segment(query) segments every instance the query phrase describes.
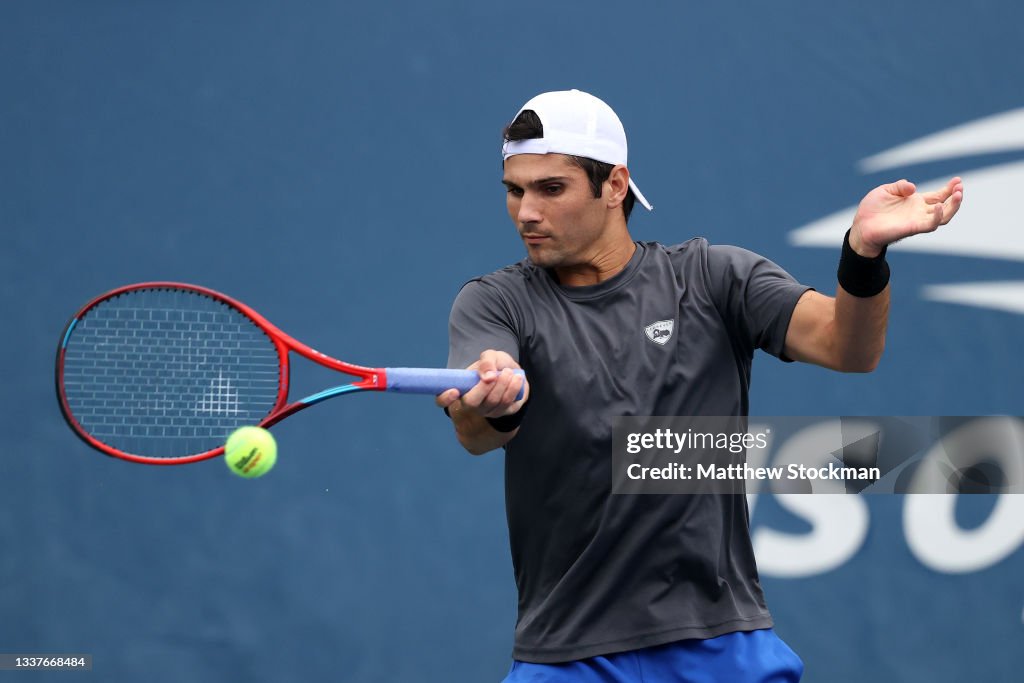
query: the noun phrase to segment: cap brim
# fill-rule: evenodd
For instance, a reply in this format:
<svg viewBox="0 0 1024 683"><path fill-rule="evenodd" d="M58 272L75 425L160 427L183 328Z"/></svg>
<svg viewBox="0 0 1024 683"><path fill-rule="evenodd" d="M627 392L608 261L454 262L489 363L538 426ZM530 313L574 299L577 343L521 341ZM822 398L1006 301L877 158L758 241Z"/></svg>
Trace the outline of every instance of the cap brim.
<svg viewBox="0 0 1024 683"><path fill-rule="evenodd" d="M653 207L640 191L632 179L629 180L629 186L633 192L637 201L649 211L653 210Z"/></svg>

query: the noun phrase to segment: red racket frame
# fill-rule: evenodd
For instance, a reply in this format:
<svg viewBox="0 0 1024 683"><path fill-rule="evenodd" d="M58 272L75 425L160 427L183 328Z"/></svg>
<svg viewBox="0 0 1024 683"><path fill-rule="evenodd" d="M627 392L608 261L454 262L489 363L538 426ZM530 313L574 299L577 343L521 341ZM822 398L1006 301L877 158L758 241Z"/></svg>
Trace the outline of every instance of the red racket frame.
<svg viewBox="0 0 1024 683"><path fill-rule="evenodd" d="M79 437L92 447L110 456L138 463L158 465L179 465L205 460L224 454L223 446L201 453L177 458L161 458L125 453L98 440L87 432L74 416L68 403L63 384L65 348L71 332L79 320L101 302L139 289L170 289L191 291L211 298L239 310L267 334L277 350L279 359L279 382L277 399L272 409L257 425L265 428L327 397L352 391L383 391L387 386L387 375L384 368L371 368L345 362L322 353L288 335L249 306L215 290L191 284L166 281L154 281L123 286L96 297L83 306L68 322L62 335L56 361L56 385L60 406L65 419ZM290 375L289 352L294 352L318 364L361 379L333 390L328 394L311 401L299 400L288 402Z"/></svg>

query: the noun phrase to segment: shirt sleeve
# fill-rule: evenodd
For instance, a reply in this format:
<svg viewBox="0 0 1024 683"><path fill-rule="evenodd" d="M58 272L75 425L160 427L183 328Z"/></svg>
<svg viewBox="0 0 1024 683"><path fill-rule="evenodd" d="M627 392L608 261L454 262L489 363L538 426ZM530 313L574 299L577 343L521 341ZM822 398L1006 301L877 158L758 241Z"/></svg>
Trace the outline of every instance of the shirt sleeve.
<svg viewBox="0 0 1024 683"><path fill-rule="evenodd" d="M518 362L520 345L517 320L511 307L496 288L480 280L473 280L464 285L454 301L449 319L449 345L448 368L465 368L478 360L482 351L490 349L504 351Z"/></svg>
<svg viewBox="0 0 1024 683"><path fill-rule="evenodd" d="M739 247L714 245L708 247L707 272L712 297L726 324L740 344L751 351L759 349L790 363L784 354L785 340L792 314L798 300L810 287L800 284L788 273L773 262L759 255Z"/></svg>

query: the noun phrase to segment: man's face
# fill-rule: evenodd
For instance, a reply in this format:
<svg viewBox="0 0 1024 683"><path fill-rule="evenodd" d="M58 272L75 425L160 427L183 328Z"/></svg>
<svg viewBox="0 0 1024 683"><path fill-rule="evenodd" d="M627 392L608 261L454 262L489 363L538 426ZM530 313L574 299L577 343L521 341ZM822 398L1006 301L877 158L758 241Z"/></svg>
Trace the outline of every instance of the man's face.
<svg viewBox="0 0 1024 683"><path fill-rule="evenodd" d="M503 182L507 189L507 210L526 246L529 257L535 265L545 268L571 267L592 262L601 253L610 232L606 229L610 214L603 198L595 198L585 172L564 154L521 154L505 160Z"/></svg>

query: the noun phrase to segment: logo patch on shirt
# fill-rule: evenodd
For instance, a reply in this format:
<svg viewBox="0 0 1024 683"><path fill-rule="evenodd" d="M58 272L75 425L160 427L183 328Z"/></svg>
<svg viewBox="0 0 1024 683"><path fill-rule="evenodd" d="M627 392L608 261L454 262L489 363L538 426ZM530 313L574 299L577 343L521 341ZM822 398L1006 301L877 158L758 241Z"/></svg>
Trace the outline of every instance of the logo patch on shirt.
<svg viewBox="0 0 1024 683"><path fill-rule="evenodd" d="M674 324L674 320L663 320L652 323L644 328L646 336L652 341L660 345L665 345L670 339L673 332Z"/></svg>

